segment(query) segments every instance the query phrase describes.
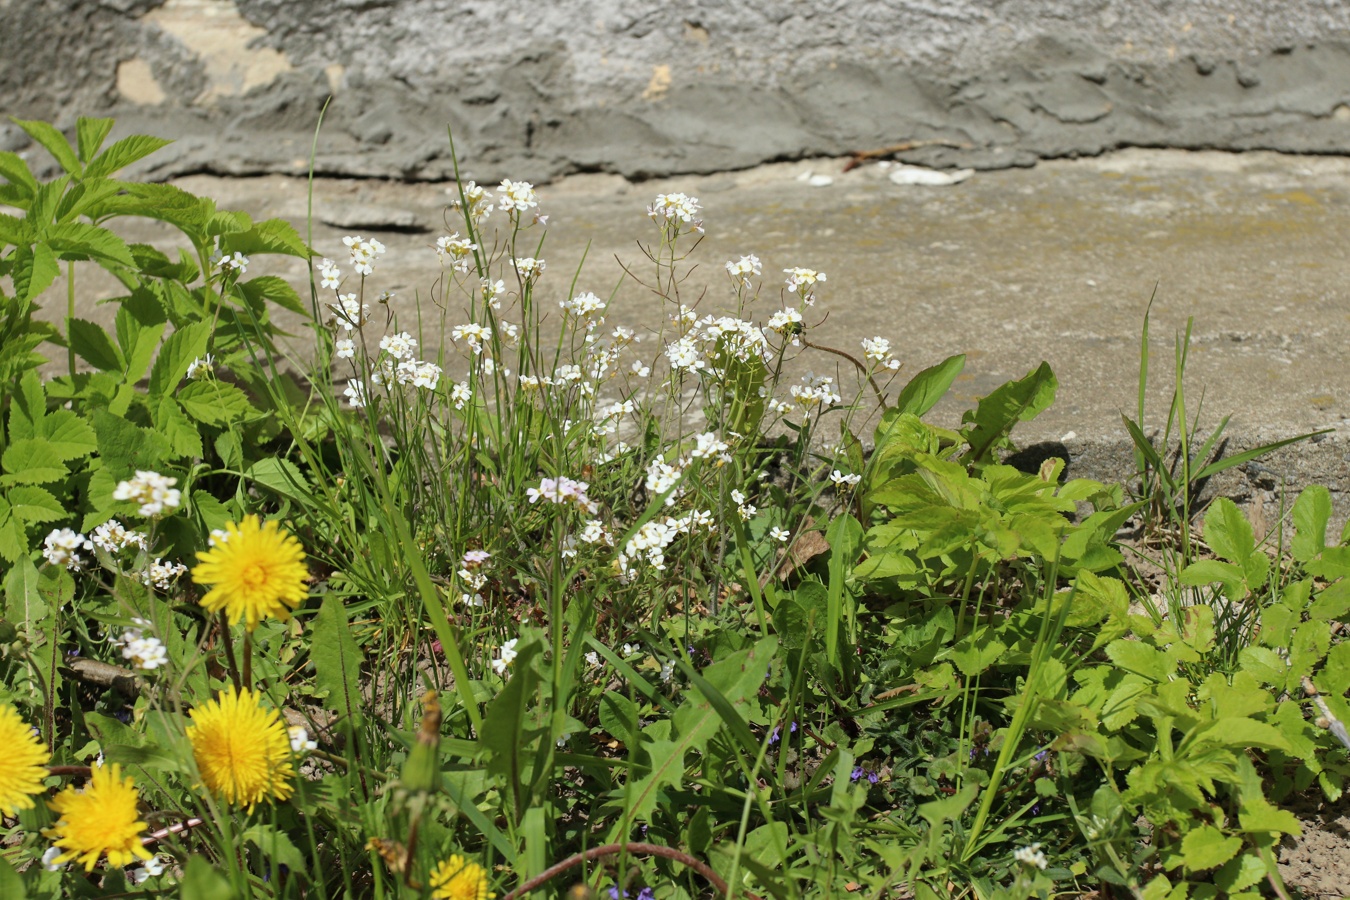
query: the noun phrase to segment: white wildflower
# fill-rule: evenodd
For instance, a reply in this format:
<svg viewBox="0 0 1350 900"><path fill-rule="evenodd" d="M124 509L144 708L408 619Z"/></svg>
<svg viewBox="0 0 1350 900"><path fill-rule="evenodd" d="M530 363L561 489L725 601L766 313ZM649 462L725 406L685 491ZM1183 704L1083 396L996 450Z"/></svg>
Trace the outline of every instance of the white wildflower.
<svg viewBox="0 0 1350 900"><path fill-rule="evenodd" d="M337 339L334 344L335 350L335 357L342 359L352 359L355 355L355 342L351 339Z"/></svg>
<svg viewBox="0 0 1350 900"><path fill-rule="evenodd" d="M143 550L148 548L148 540L146 535L136 531L126 529L117 519L112 519L95 528L91 535L92 542L94 546L110 554L116 554L125 548L134 546Z"/></svg>
<svg viewBox="0 0 1350 900"><path fill-rule="evenodd" d="M311 739L306 728L302 726L289 726L288 733L292 753L299 754L317 750L317 742Z"/></svg>
<svg viewBox="0 0 1350 900"><path fill-rule="evenodd" d="M214 373L214 356L208 353L204 358L194 358L187 368L186 377L189 380L194 380L203 379Z"/></svg>
<svg viewBox="0 0 1350 900"><path fill-rule="evenodd" d="M453 386L450 392L450 399L456 409L460 410L464 409L465 405L472 399L472 391L468 381L462 381Z"/></svg>
<svg viewBox="0 0 1350 900"><path fill-rule="evenodd" d="M606 306L606 302L592 292L584 292L574 297L561 301L559 305L569 313L580 318L589 316L603 312Z"/></svg>
<svg viewBox="0 0 1350 900"><path fill-rule="evenodd" d="M1020 848L1013 852L1014 860L1024 865L1042 870L1046 869L1048 865L1048 860L1045 854L1040 850L1040 843L1034 843L1028 846Z"/></svg>
<svg viewBox="0 0 1350 900"><path fill-rule="evenodd" d="M158 556L141 576L142 583L162 591L169 591L178 577L187 571L187 567L179 563L170 562L166 563Z"/></svg>
<svg viewBox="0 0 1350 900"><path fill-rule="evenodd" d="M762 274L762 266L760 260L754 254L742 256L735 262L729 261L724 265L729 276L738 287L748 288L752 286L751 278Z"/></svg>
<svg viewBox="0 0 1350 900"><path fill-rule="evenodd" d="M140 504L138 511L141 516L154 517L175 510L180 504L181 492L173 487L177 483L177 478L169 478L152 471L138 470L134 478L120 483L115 488L113 499L119 501L132 501Z"/></svg>
<svg viewBox="0 0 1350 900"><path fill-rule="evenodd" d="M442 265L448 262L455 271L466 274L469 270L473 263L473 252L479 248L477 244L465 238L460 238L459 233L455 232L448 237L444 236L437 239L436 251Z"/></svg>
<svg viewBox="0 0 1350 900"><path fill-rule="evenodd" d="M364 385L360 381L349 382L344 391L344 396L347 398L350 405L355 408L364 408L367 404L367 398Z"/></svg>
<svg viewBox="0 0 1350 900"><path fill-rule="evenodd" d="M492 660L492 667L498 675L505 676L510 666L519 653L515 649L518 642L518 638L513 638L501 645L498 657Z"/></svg>
<svg viewBox="0 0 1350 900"><path fill-rule="evenodd" d="M79 571L84 563L79 551L92 551L94 545L83 535L68 528L62 528L51 531L44 540L43 557L51 564L65 567L72 571Z"/></svg>
<svg viewBox="0 0 1350 900"><path fill-rule="evenodd" d="M401 332L395 335L386 335L382 337L379 345L381 350L386 352L395 359L400 360L413 357L419 342L407 332Z"/></svg>
<svg viewBox="0 0 1350 900"><path fill-rule="evenodd" d="M856 486L861 480L861 476L856 474L844 474L840 469L834 469L830 476L830 480L838 487L849 487Z"/></svg>
<svg viewBox="0 0 1350 900"><path fill-rule="evenodd" d="M507 212L523 212L537 205L537 196L531 183L503 180L498 188L498 207Z"/></svg>
<svg viewBox="0 0 1350 900"><path fill-rule="evenodd" d="M770 529L770 537L775 540L782 542L787 542L790 537L790 532L779 527L775 526Z"/></svg>
<svg viewBox="0 0 1350 900"><path fill-rule="evenodd" d="M527 283L531 283L536 280L546 268L546 260L530 257L513 258L512 263L521 279Z"/></svg>

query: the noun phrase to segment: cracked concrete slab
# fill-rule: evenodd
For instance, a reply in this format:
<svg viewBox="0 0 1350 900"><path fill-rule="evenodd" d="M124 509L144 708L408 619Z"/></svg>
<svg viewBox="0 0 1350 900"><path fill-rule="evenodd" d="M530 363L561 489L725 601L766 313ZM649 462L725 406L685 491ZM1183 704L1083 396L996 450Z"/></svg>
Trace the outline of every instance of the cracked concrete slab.
<svg viewBox="0 0 1350 900"><path fill-rule="evenodd" d="M708 232L685 296L708 292L702 306L713 312L730 299L722 262L755 252L765 264L764 310L781 302L781 269L804 265L829 273L819 308L829 316L810 333L817 342L856 351L863 337L890 337L909 374L958 352L969 359L952 397L934 412L951 425L976 398L1047 359L1059 378L1059 398L1050 411L1017 430L1018 443L1070 454L1072 473L1125 478L1133 465L1121 412L1134 413L1143 316L1153 293L1148 426L1161 427L1172 385L1175 337L1194 319L1187 383L1188 409L1210 427L1230 414L1228 452L1350 422L1350 370L1342 360L1350 333L1350 159L1273 154L1132 150L1090 159L1050 161L1031 168L982 172L949 188L893 185L881 163L843 172L844 159L819 159L635 184L613 175L575 175L540 189L541 211L550 216L543 254L550 264L540 288L546 304L560 298L588 245L577 288L606 295L624 279L616 255L631 264L643 261L635 240L655 234L643 210L657 192L682 191L701 197ZM319 252L341 260L345 230L325 223L399 211L433 232L371 231L390 248L370 287L397 292L396 308L409 323L418 297L425 303L440 271L432 244L451 229L446 185L324 178L315 184L314 245ZM1213 487L1269 506L1275 521L1281 488L1321 482L1334 489L1341 513L1350 512L1350 447L1340 430L1225 475ZM306 184L285 176L228 179L197 174L175 183L257 216L283 216L305 229ZM652 329L663 314L650 293L629 281L621 285L608 321ZM107 321L112 309L95 303L117 289L92 277L78 279L82 314ZM169 230L139 222L128 236L162 243ZM305 278L302 264L252 270ZM821 355L801 365L832 372L838 359ZM809 175L829 175L829 186L811 187Z"/></svg>

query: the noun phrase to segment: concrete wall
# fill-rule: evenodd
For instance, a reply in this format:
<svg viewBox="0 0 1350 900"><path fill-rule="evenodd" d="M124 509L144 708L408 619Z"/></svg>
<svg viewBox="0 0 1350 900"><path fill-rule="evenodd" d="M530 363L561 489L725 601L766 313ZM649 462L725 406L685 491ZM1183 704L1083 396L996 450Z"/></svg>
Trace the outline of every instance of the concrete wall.
<svg viewBox="0 0 1350 900"><path fill-rule="evenodd" d="M480 181L508 175L540 181L571 171L613 171L632 177L746 167L766 160L847 153L916 139L945 140L969 147L926 146L904 155L913 162L995 168L1128 145L1350 152L1350 3L1336 0L762 0L676 3L665 0L321 0L0 0L0 112L72 122L77 114L116 114L122 126L180 139L159 158L158 173L303 171L319 109L333 95L319 150L320 170L335 174L437 179L450 174L446 124L453 126L462 165ZM21 146L22 137L3 125L0 149Z"/></svg>

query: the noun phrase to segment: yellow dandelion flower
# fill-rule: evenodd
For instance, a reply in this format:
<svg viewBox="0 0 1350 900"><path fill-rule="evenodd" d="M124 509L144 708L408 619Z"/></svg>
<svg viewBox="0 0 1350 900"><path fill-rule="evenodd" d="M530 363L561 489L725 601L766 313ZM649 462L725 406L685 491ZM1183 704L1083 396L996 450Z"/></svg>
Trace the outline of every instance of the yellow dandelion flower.
<svg viewBox="0 0 1350 900"><path fill-rule="evenodd" d="M94 768L89 781L82 791L70 786L48 802L49 809L61 816L56 825L44 832L62 852L52 860L52 865L60 865L74 860L84 865L86 872L91 871L102 856L106 855L110 867L125 867L138 859L147 861L152 855L142 844L141 835L148 825L139 819L138 804L139 796L131 777L122 778L119 763Z"/></svg>
<svg viewBox="0 0 1350 900"><path fill-rule="evenodd" d="M35 804L30 795L43 793L46 789L43 782L49 772L44 768L51 758L49 752L11 704L0 704L0 787L0 812L7 816L14 816L22 809L32 809Z"/></svg>
<svg viewBox="0 0 1350 900"><path fill-rule="evenodd" d="M225 611L231 625L244 620L250 633L268 615L286 621L292 610L306 598L308 573L300 543L291 535L281 530L275 521L262 522L256 515L248 515L239 524L229 523L225 532L213 539L211 549L198 553L198 563L192 570L193 582L212 587L201 599L201 605L211 612Z"/></svg>
<svg viewBox="0 0 1350 900"><path fill-rule="evenodd" d="M456 854L441 862L431 875L430 884L433 889L431 896L436 900L494 900L496 894L488 892L488 880L486 870L480 865Z"/></svg>
<svg viewBox="0 0 1350 900"><path fill-rule="evenodd" d="M250 813L259 801L284 800L294 791L290 780L295 776L289 735L278 711L262 708L259 693L245 689L237 693L228 689L215 699L193 709L187 733L202 780L208 790L232 804L244 806Z"/></svg>

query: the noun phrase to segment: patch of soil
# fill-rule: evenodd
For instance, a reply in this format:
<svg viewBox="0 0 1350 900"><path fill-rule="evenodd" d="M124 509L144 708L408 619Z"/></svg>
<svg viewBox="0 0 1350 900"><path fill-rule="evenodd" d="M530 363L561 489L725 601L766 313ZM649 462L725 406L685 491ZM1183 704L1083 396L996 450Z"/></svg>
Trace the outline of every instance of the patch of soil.
<svg viewBox="0 0 1350 900"><path fill-rule="evenodd" d="M1350 797L1345 797L1335 804L1309 804L1304 808L1294 808L1304 830L1302 837L1287 837L1280 847L1278 864L1281 876L1289 887L1310 900L1350 897Z"/></svg>

